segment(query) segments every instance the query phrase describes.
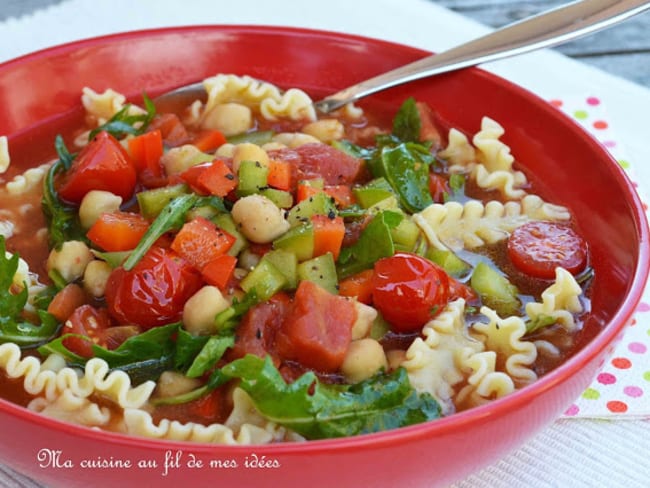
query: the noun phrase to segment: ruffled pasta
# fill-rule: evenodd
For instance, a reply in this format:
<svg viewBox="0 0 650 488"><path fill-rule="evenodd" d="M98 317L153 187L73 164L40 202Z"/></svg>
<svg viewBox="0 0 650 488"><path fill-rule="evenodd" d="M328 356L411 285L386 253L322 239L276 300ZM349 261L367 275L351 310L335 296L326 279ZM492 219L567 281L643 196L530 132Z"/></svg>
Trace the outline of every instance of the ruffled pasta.
<svg viewBox="0 0 650 488"><path fill-rule="evenodd" d="M423 232L431 245L439 249L445 249L449 248L453 250L470 249L497 242L508 237L515 228L531 220L545 220L560 221L569 219L570 215L567 208L545 202L539 197L535 195L527 195L519 202L514 201L503 203L496 201L491 201L485 204L475 200L469 201L463 204L456 202L448 202L444 204L433 204L412 217Z"/></svg>
<svg viewBox="0 0 650 488"><path fill-rule="evenodd" d="M218 74L203 81L208 97L207 101L200 114L197 110L199 106L194 105L194 112L192 118L199 123L201 119L207 117L218 105L226 103L239 103L257 110L268 120L276 120L280 117L287 117L293 120L316 120L316 114L310 97L301 90L293 88L282 93L279 88L270 83L257 80L249 76L239 76L231 74Z"/></svg>
<svg viewBox="0 0 650 488"><path fill-rule="evenodd" d="M6 183L6 189L9 194L14 195L21 195L32 190L41 183L43 178L50 166L50 162L34 168L30 168L20 175L16 175L12 180Z"/></svg>
<svg viewBox="0 0 650 488"><path fill-rule="evenodd" d="M13 343L0 344L0 365L10 378L23 378L24 387L26 392L34 396L42 396L51 403L67 391L78 398L87 398L94 394L99 394L122 408L140 408L147 402L156 384L150 380L136 387L132 387L130 377L120 370L109 372L109 365L103 360L97 358L89 359L83 371L71 367L51 368L52 362L41 363L37 358L29 356L22 358L19 347Z"/></svg>
<svg viewBox="0 0 650 488"><path fill-rule="evenodd" d="M459 391L455 399L456 403L468 407L474 407L504 396L511 393L515 390L515 385L511 377L507 374L496 370L496 364L497 354L493 351L484 351L473 355L465 360L465 366L472 369L467 382L468 384Z"/></svg>
<svg viewBox="0 0 650 488"><path fill-rule="evenodd" d="M8 146L8 140L6 136L0 136L0 174L5 172L9 168L10 162L10 156Z"/></svg>
<svg viewBox="0 0 650 488"><path fill-rule="evenodd" d="M505 372L515 380L525 384L531 383L537 379L537 375L531 367L537 357L537 349L532 342L522 340L526 332L526 323L519 317L513 316L505 318L500 318L496 312L488 307L482 306L480 312L489 319L488 323L477 322L472 325L472 329L476 336L484 342L487 350L494 351L505 359Z"/></svg>
<svg viewBox="0 0 650 488"><path fill-rule="evenodd" d="M438 152L439 157L449 162L450 166L450 171L453 173L464 172L477 162L476 151L467 138L463 133L453 127L448 134L448 144L446 148Z"/></svg>
<svg viewBox="0 0 650 488"><path fill-rule="evenodd" d="M100 406L86 398L80 398L75 395L69 390L65 390L61 395L51 401L42 397L37 397L28 404L27 408L46 416L60 420L90 427L107 427L113 418L109 408Z"/></svg>
<svg viewBox="0 0 650 488"><path fill-rule="evenodd" d="M583 308L579 298L582 293L582 289L571 273L562 268L558 267L555 271L555 282L544 291L541 296L543 302L539 303L533 302L527 304L525 309L527 314L531 320L535 320L541 317L550 317L568 331L572 331L576 329L576 325L573 314L582 312Z"/></svg>
<svg viewBox="0 0 650 488"><path fill-rule="evenodd" d="M514 158L510 152L510 148L499 139L506 132L501 125L489 117L482 117L481 130L475 134L472 140L473 144L477 149L477 161L485 166L487 172L504 171L511 171Z"/></svg>
<svg viewBox="0 0 650 488"><path fill-rule="evenodd" d="M153 424L153 419L145 410L127 409L124 413L124 424L127 433L151 438L168 440L201 442L223 444L264 444L284 440L287 434L286 429L266 420L256 412L248 395L242 389L235 389L233 393L233 410L225 424L213 424L206 426L192 422L186 423L164 419L157 425ZM299 440L296 436L291 440Z"/></svg>
<svg viewBox="0 0 650 488"><path fill-rule="evenodd" d="M471 371L471 367L467 366L467 360L476 353L483 350L483 345L467 334L464 318L465 300L459 299L448 304L438 316L425 325L422 331L424 339L416 338L406 352L406 358L401 364L407 371L412 386L419 392L429 392L440 404L444 415L454 412L454 386L464 381L465 377L465 371Z"/></svg>

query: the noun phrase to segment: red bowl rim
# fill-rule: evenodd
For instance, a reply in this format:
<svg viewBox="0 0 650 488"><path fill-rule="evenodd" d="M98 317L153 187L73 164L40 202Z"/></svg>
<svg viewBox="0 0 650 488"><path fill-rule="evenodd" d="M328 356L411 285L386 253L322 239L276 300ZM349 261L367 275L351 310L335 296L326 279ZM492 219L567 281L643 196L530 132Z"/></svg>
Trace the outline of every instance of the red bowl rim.
<svg viewBox="0 0 650 488"><path fill-rule="evenodd" d="M627 190L626 195L639 237L639 255L634 277L625 300L607 325L584 347L566 362L528 386L493 402L429 422L378 433L343 438L251 446L211 444L161 440L93 429L47 417L0 398L0 411L45 428L116 445L191 450L195 452L214 452L218 450L228 450L234 454L248 452L253 446L259 455L286 455L296 452L303 454L310 452L357 450L370 445L376 448L408 442L419 438L445 434L466 429L486 418L498 416L528 403L579 371L582 366L598 358L617 338L632 316L642 296L650 270L650 232L642 203L633 185L621 167L599 142L573 121L544 100L522 87L479 68L467 68L475 73L504 85L510 90L526 96L537 109L554 112L556 117L562 118L588 141L590 148L610 161L612 171L619 184ZM412 53L427 55L432 53L415 47L371 37L326 30L295 27L240 24L213 24L133 30L72 41L40 50L0 63L0 74L14 65L80 49L113 42L159 35L190 33L205 31L239 32L331 38L397 48Z"/></svg>

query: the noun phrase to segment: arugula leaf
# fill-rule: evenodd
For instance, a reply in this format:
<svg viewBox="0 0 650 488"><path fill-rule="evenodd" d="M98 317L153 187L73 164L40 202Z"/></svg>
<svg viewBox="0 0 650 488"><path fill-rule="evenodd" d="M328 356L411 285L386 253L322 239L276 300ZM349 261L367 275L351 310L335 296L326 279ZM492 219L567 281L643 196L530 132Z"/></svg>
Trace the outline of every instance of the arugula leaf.
<svg viewBox="0 0 650 488"><path fill-rule="evenodd" d="M54 181L55 177L59 172L67 170L72 163L74 156L70 154L65 145L61 136L57 136L55 143L59 159L51 166L46 175L43 182L43 196L41 202L42 209L48 224L48 236L50 247L59 248L65 242L71 240L79 240L87 242L86 234L81 226L76 208L65 204L60 200L54 186Z"/></svg>
<svg viewBox="0 0 650 488"><path fill-rule="evenodd" d="M421 121L414 97L411 97L405 100L399 109L393 121L393 134L402 141L419 141L421 126Z"/></svg>
<svg viewBox="0 0 650 488"><path fill-rule="evenodd" d="M89 140L92 140L100 131L106 131L118 139L120 139L127 135L138 135L144 133L156 114L155 106L151 99L143 92L143 101L145 110L145 114L137 114L133 115L129 114L132 104L126 105L105 123L92 130L89 135Z"/></svg>
<svg viewBox="0 0 650 488"><path fill-rule="evenodd" d="M175 198L168 203L152 223L136 247L123 264L125 270L130 270L135 266L154 243L159 238L168 231L177 229L181 227L185 221L185 217L188 211L195 205L199 198L196 194L186 194Z"/></svg>
<svg viewBox="0 0 650 488"><path fill-rule="evenodd" d="M129 338L114 350L109 350L95 344L92 345L94 356L105 360L111 370L117 369L127 373L134 385L158 378L163 371L174 368L176 344L173 339L180 326L179 322L153 328L141 334ZM70 365L83 367L87 360L66 348L63 342L68 337L75 336L89 340L87 337L73 334L66 334L40 347L37 351L44 356L48 356L53 353L60 354Z"/></svg>
<svg viewBox="0 0 650 488"><path fill-rule="evenodd" d="M247 292L241 300L233 299L232 303L229 307L218 314L215 319L215 323L218 334L223 335L230 334L237 326L241 317L253 306L259 302L258 297L254 288Z"/></svg>
<svg viewBox="0 0 650 488"><path fill-rule="evenodd" d="M372 149L367 149L361 146L355 144L347 140L337 140L330 143L335 148L354 157L359 158L369 158L372 153Z"/></svg>
<svg viewBox="0 0 650 488"><path fill-rule="evenodd" d="M14 342L22 348L34 348L54 337L59 329L60 325L54 317L43 309L37 309L37 313L41 323L36 325L24 320L22 314L28 299L28 291L26 283L18 294L14 294L10 291L13 283L13 279L19 264L19 255L14 253L7 257L4 236L0 235L0 343Z"/></svg>
<svg viewBox="0 0 650 488"><path fill-rule="evenodd" d="M211 336L194 360L186 374L187 377L192 378L200 377L217 363L221 358L227 349L233 346L235 342L234 334L227 336Z"/></svg>
<svg viewBox="0 0 650 488"><path fill-rule="evenodd" d="M250 354L227 365L221 370L225 375L242 380L239 386L248 393L258 411L268 419L291 429L309 439L318 439L349 436L386 430L414 424L438 418L440 414L440 405L428 394L418 394L411 386L405 370L400 368L390 375L381 374L350 387L330 386L321 384L313 372L307 372L291 384L287 384L269 358L263 359Z"/></svg>
<svg viewBox="0 0 650 488"><path fill-rule="evenodd" d="M429 166L434 159L425 146L414 143L401 143L395 146L385 145L377 152L370 167L376 177L382 176L388 181L399 197L401 205L408 211L412 213L420 211L433 203L429 189Z"/></svg>
<svg viewBox="0 0 650 488"><path fill-rule="evenodd" d="M397 227L403 218L403 214L394 211L384 210L375 215L362 232L357 242L351 246L342 249L337 262L337 273L340 280L367 269L372 268L377 260L393 255L395 251L394 243L392 238L391 229Z"/></svg>
<svg viewBox="0 0 650 488"><path fill-rule="evenodd" d="M194 335L186 331L184 328L180 327L177 332L176 343L176 352L174 362L174 368L179 371L186 371L191 365L197 355L205 345L209 338L209 336L200 336Z"/></svg>

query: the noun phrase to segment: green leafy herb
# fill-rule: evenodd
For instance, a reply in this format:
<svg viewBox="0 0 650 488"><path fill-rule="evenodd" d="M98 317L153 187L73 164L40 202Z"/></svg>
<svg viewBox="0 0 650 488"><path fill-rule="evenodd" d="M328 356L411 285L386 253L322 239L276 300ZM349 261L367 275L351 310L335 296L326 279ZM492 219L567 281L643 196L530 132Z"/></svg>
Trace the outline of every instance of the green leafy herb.
<svg viewBox="0 0 650 488"><path fill-rule="evenodd" d="M403 218L403 214L395 211L385 210L376 214L361 234L357 242L351 246L342 249L337 263L337 275L342 279L362 271L373 267L375 262L384 257L393 256L395 249L391 229L397 227Z"/></svg>
<svg viewBox="0 0 650 488"><path fill-rule="evenodd" d="M185 217L187 213L196 203L199 197L194 194L186 194L175 198L168 203L153 222L136 247L123 264L125 270L130 270L135 266L154 243L165 233L172 230L179 229L185 221Z"/></svg>
<svg viewBox="0 0 650 488"><path fill-rule="evenodd" d="M339 141L334 141L330 144L337 149L350 155L357 158L361 158L365 159L370 157L372 154L372 150L370 150L355 144L347 140L337 140Z"/></svg>
<svg viewBox="0 0 650 488"><path fill-rule="evenodd" d="M415 143L401 143L395 146L387 145L382 147L376 154L370 167L376 177L383 177L388 181L399 197L400 203L406 210L412 213L420 211L433 203L429 189L429 166L433 159L426 147Z"/></svg>
<svg viewBox="0 0 650 488"><path fill-rule="evenodd" d="M218 314L215 319L215 325L217 330L220 335L226 335L231 333L237 326L242 316L253 306L259 302L259 299L255 290L254 288L247 292L241 300L233 299L232 303L229 307Z"/></svg>
<svg viewBox="0 0 650 488"><path fill-rule="evenodd" d="M19 293L15 294L11 293L13 279L19 264L19 257L16 253L7 258L4 236L0 236L0 343L13 342L24 348L34 348L54 337L59 329L60 325L54 317L43 309L37 309L37 314L40 320L40 325L35 325L23 319L23 311L28 299L28 291L26 283Z"/></svg>
<svg viewBox="0 0 650 488"><path fill-rule="evenodd" d="M228 336L211 336L204 346L195 358L192 364L185 375L192 378L199 377L212 368L221 358L227 349L233 346L235 341L233 335Z"/></svg>
<svg viewBox="0 0 650 488"><path fill-rule="evenodd" d="M59 172L67 170L70 166L74 157L70 154L65 145L61 136L57 136L55 144L59 159L51 166L46 175L43 182L43 195L41 203L42 209L48 224L48 233L49 243L51 247L59 248L65 242L71 240L76 240L87 241L86 235L80 224L76 208L65 204L59 198L54 186L54 181L55 177Z"/></svg>
<svg viewBox="0 0 650 488"><path fill-rule="evenodd" d="M526 321L526 334L531 334L543 328L547 327L556 323L557 321L555 317L549 315L541 314L533 319Z"/></svg>
<svg viewBox="0 0 650 488"><path fill-rule="evenodd" d="M89 135L89 140L92 140L100 131L106 131L118 139L120 139L127 135L136 135L144 133L150 123L153 119L156 113L155 105L145 92L143 95L143 101L146 112L137 114L130 114L131 104L126 105L105 123L92 130Z"/></svg>
<svg viewBox="0 0 650 488"><path fill-rule="evenodd" d="M118 369L127 373L135 385L148 381L157 379L162 372L173 368L175 362L176 344L173 338L179 329L179 322L167 325L153 328L143 333L129 338L114 350L109 350L92 343L94 356L105 360L111 370ZM66 334L40 347L38 351L43 357L55 353L60 354L70 365L83 367L87 360L66 348L64 342L66 338L74 336L87 340L91 340L83 335Z"/></svg>
<svg viewBox="0 0 650 488"><path fill-rule="evenodd" d="M393 121L393 134L402 141L419 141L421 126L421 122L419 112L414 98L410 97L402 104Z"/></svg>
<svg viewBox="0 0 650 488"><path fill-rule="evenodd" d="M209 336L199 336L191 334L181 327L177 330L176 345L176 351L174 363L174 366L177 371L186 371L191 365L198 353L202 350L209 338Z"/></svg>
<svg viewBox="0 0 650 488"><path fill-rule="evenodd" d="M432 420L440 417L440 405L428 394L419 394L411 387L405 370L400 368L390 375L380 374L370 379L349 387L329 386L321 384L313 372L307 372L290 385L286 383L269 358L263 359L251 354L225 366L222 370L225 375L242 380L239 386L248 393L258 411L268 419L289 428L310 439L317 439L349 436L382 431Z"/></svg>

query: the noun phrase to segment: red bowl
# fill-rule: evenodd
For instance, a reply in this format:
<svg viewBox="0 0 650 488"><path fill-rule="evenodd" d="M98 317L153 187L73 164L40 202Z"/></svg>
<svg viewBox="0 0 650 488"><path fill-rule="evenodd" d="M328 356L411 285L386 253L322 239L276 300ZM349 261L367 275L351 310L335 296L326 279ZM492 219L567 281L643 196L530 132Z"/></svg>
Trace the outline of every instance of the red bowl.
<svg viewBox="0 0 650 488"><path fill-rule="evenodd" d="M137 487L153 481L160 486L176 486L186 482L218 486L297 486L306 482L311 486L444 486L507 454L555 419L586 388L611 345L621 333L639 301L648 272L648 229L641 203L621 168L594 139L545 101L504 80L475 68L395 87L361 103L394 109L408 94L427 102L456 127L473 134L486 114L506 127L505 140L547 200L569 206L591 247L592 262L597 277L592 298L593 312L581 336L580 349L571 359L530 386L484 406L421 425L354 438L245 447L164 442L97 431L47 418L0 400L0 460L49 486L114 486L124 482ZM250 26L203 26L127 33L82 41L48 49L0 65L0 134L9 134L11 147L31 147L35 138L49 131L34 128L45 123L56 125L81 116L80 95L82 87L91 85L97 92L109 87L135 98L145 89L150 96L219 73L248 74L285 87L298 86L317 97L429 54L418 49L367 38L311 30ZM90 468L87 461L130 462L131 468Z"/></svg>

